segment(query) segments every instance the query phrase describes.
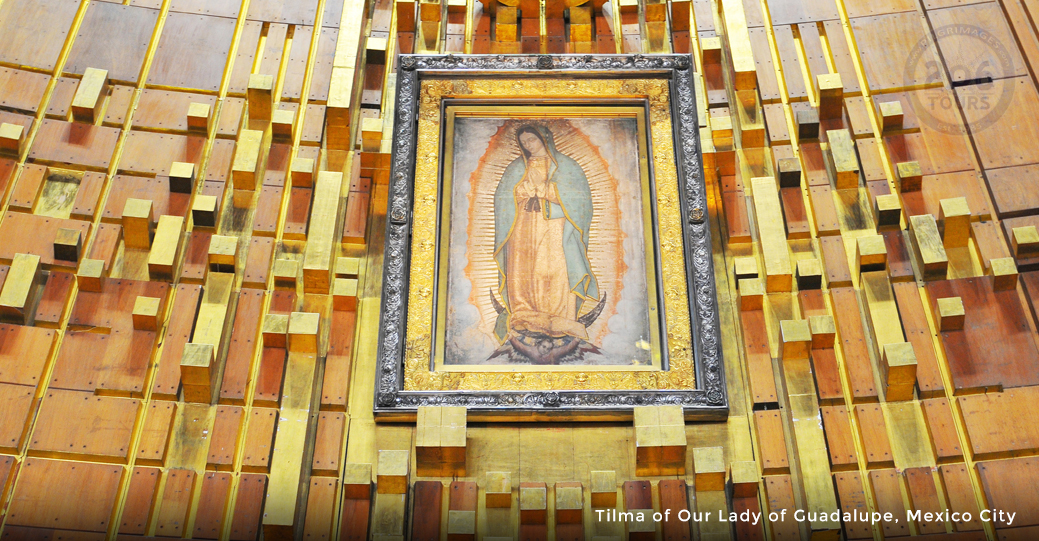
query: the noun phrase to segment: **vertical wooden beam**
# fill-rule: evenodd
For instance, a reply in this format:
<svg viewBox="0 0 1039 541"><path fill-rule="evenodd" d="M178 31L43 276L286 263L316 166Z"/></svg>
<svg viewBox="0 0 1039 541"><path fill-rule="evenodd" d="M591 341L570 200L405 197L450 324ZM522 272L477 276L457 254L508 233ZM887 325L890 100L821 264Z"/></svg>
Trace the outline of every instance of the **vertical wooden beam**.
<svg viewBox="0 0 1039 541"><path fill-rule="evenodd" d="M336 172L320 171L315 182L314 194L307 245L303 255L303 281L304 291L310 293L328 293L331 286L332 263L334 254L334 231L337 221L343 177L342 173Z"/></svg>

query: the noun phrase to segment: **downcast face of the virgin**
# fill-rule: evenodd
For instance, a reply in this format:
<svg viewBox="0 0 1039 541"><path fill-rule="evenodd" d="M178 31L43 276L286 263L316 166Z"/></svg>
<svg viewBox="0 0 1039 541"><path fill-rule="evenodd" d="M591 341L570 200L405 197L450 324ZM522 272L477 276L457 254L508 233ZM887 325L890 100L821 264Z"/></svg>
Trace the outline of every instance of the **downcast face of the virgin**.
<svg viewBox="0 0 1039 541"><path fill-rule="evenodd" d="M542 155L545 153L545 149L541 139L534 134L529 132L523 132L519 138L521 143L524 147L531 155L536 156Z"/></svg>

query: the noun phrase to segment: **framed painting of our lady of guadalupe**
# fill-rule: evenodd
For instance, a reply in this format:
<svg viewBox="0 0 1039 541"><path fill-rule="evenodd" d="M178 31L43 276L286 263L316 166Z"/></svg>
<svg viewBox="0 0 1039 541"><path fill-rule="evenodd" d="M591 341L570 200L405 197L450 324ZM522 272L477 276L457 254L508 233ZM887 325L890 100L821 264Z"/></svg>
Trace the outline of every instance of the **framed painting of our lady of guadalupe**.
<svg viewBox="0 0 1039 541"><path fill-rule="evenodd" d="M681 56L402 56L387 221L376 408L379 417L407 418L421 405L464 405L472 418L540 419L548 416L597 419L624 418L635 405L679 404L690 418L721 417L727 412L706 198L697 145L698 133L689 58Z"/></svg>

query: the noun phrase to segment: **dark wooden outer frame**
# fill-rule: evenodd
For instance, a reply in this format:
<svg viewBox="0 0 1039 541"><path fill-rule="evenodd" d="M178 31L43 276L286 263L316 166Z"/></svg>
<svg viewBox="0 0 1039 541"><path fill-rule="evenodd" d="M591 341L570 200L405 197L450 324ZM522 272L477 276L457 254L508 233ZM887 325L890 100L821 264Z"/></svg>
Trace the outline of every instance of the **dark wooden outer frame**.
<svg viewBox="0 0 1039 541"><path fill-rule="evenodd" d="M418 406L463 406L469 408L469 418L522 420L571 419L608 420L630 418L633 406L656 405L682 405L687 419L724 419L728 412L710 229L700 151L691 57L684 55L400 55L387 217L374 412L379 420L413 420ZM403 364L405 344L414 176L420 79L426 76L447 76L463 78L504 76L641 78L661 76L670 80L672 117L683 226L694 361L697 389L687 390L520 391L403 391Z"/></svg>

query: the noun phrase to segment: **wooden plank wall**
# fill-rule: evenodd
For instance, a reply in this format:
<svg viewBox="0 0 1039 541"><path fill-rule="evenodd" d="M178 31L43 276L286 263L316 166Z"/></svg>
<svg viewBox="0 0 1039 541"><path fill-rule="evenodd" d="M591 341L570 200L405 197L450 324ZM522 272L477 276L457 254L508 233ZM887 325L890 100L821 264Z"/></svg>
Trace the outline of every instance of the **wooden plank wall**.
<svg viewBox="0 0 1039 541"><path fill-rule="evenodd" d="M1029 0L593 0L589 2L464 0L0 0L0 122L22 127L24 141L0 157L0 288L17 253L38 254L44 277L27 295L26 320L0 323L0 537L6 539L143 536L247 540L260 538L358 539L403 535L404 523L437 525L446 537L458 513L475 513L473 532L481 538L620 538L628 529L593 517L590 471L613 471L624 508L781 511L801 508L970 511L974 521L740 524L735 530L709 523L657 528L664 539L789 538L841 528L850 540L942 532L1026 540L1038 526L1039 432L1030 418L1039 397L1039 146L1037 6ZM736 493L699 486L691 454L682 481L636 477L631 425L471 425L465 478L412 478L410 497L357 489L354 465L377 464L378 450L414 450L414 426L375 424L372 406L388 155L391 143L397 53L690 53L697 73L701 139L716 242L717 278L731 410L728 422L686 426L689 447L721 447L724 465L741 475ZM534 529L516 524L520 481L546 487L550 512L558 482L580 482L585 492L583 522L558 524L553 511ZM780 359L780 320L828 318L836 336L801 359ZM297 351L267 325L292 312L319 313L317 352ZM741 310L733 272L735 258L751 258L770 286L763 307ZM753 177L776 177L797 167L800 177L779 179L782 223L757 223ZM356 309L334 308L331 295L337 257L361 258ZM512 509L487 508L482 500L489 472L511 473ZM201 373L180 370L185 350L213 345L212 362ZM860 245L881 234L887 258L860 273ZM60 230L75 230L81 241L70 261L54 247ZM1015 522L978 520L980 509L1019 506ZM908 373L892 356L896 342L908 342L917 362ZM963 303L963 322L946 319L937 301L955 297ZM792 287L772 287L768 271L799 269ZM821 285L801 280L801 267L820 269ZM154 238L149 235L163 216L176 217ZM106 70L104 85L90 93L96 70ZM327 170L344 177L315 182ZM414 538L443 538L415 529Z"/></svg>

